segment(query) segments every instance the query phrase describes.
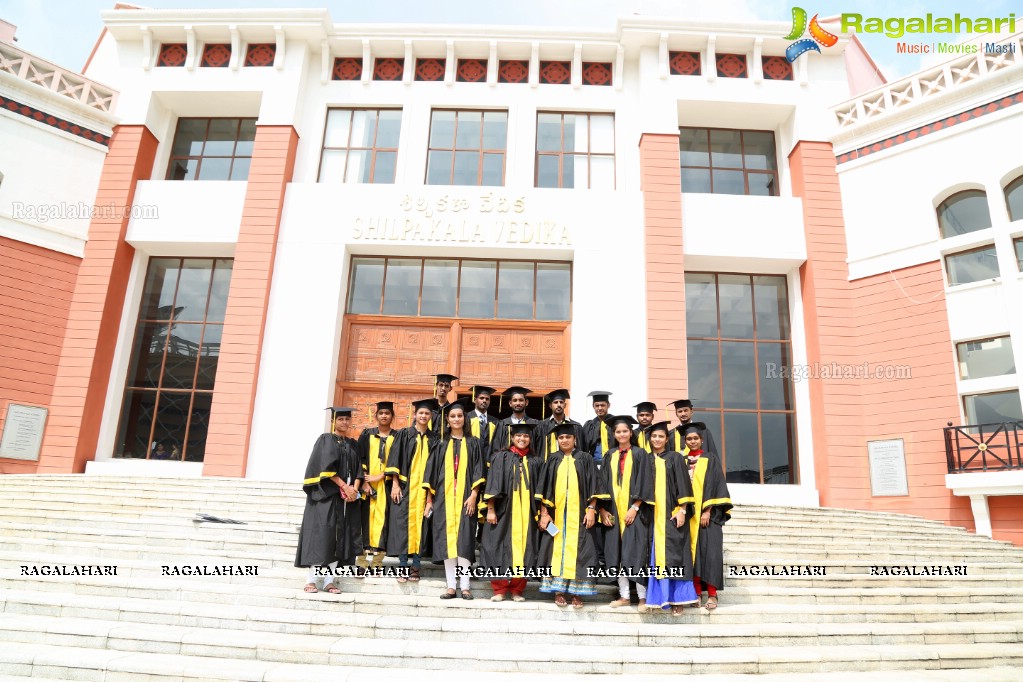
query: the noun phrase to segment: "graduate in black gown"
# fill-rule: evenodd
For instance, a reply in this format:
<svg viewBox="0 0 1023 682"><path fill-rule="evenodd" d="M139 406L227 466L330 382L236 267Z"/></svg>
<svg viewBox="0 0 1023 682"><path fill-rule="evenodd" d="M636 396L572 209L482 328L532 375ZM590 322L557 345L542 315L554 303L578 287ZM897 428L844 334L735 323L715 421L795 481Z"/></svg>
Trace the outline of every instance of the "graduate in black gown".
<svg viewBox="0 0 1023 682"><path fill-rule="evenodd" d="M689 520L694 514L694 500L688 468L684 457L678 452L667 450L670 426L666 420L651 425L647 432L650 443L654 500L651 529L650 565L653 572L647 585L646 606L650 609L670 610L672 616L681 616L685 605L697 603L697 598L692 579L693 567Z"/></svg>
<svg viewBox="0 0 1023 682"><path fill-rule="evenodd" d="M317 592L322 584L326 592L335 594L340 592L332 577L328 580L329 572L338 565L353 565L356 556L362 552L362 531L360 497L362 470L354 441L346 436L351 423L352 408L332 407L332 431L318 436L307 464L303 486L306 496L306 501L296 554L295 566L309 568L309 576L304 592Z"/></svg>
<svg viewBox="0 0 1023 682"><path fill-rule="evenodd" d="M443 561L448 589L440 598L449 599L456 597L456 579L461 568L461 598L472 600L469 570L475 556L478 521L478 501L484 478L485 465L479 440L466 433L465 424L468 409L463 401L457 401L448 406L446 436L432 445L423 484L427 491L426 512L432 535L432 560Z"/></svg>
<svg viewBox="0 0 1023 682"><path fill-rule="evenodd" d="M534 449L547 457L559 450L555 435L555 430L559 425L568 424L573 427L573 432L576 437L576 447L581 449L585 441L581 424L569 418L566 413L567 400L571 398L568 390L563 388L552 391L544 396L546 403L550 408L550 416L544 419L537 425Z"/></svg>
<svg viewBox="0 0 1023 682"><path fill-rule="evenodd" d="M532 427L526 423L512 426L512 444L510 449L494 454L488 473L483 500L486 506L486 515L483 527L479 566L486 569L505 572L510 575L490 580L494 593L491 601L502 602L509 593L513 601L521 602L527 585L526 572L536 567L539 541L537 501L534 496L536 487L539 483L543 466L543 457L531 451Z"/></svg>
<svg viewBox="0 0 1023 682"><path fill-rule="evenodd" d="M492 455L496 452L491 449L492 441L497 429L497 419L492 418L488 412L495 389L488 386L476 385L471 388L471 397L475 409L467 413L467 428L470 435L480 440L485 463L488 467L492 459Z"/></svg>
<svg viewBox="0 0 1023 682"><path fill-rule="evenodd" d="M536 444L536 427L539 421L527 415L525 411L529 402L528 395L530 389L520 386L511 386L502 393L501 399L511 409L511 414L498 422L491 444L491 452L498 452L509 449L511 445L511 427L516 424L523 423L530 424L533 428L531 436L532 450L538 451Z"/></svg>
<svg viewBox="0 0 1023 682"><path fill-rule="evenodd" d="M398 576L398 582L420 581L421 555L429 555L429 531L424 516L427 493L423 486L430 449L436 438L429 427L436 403L435 399L429 398L412 402L414 419L413 424L397 432L385 472L388 477L388 494L390 498L388 522L387 555L398 557L401 569L407 567L411 558L412 566L408 577Z"/></svg>
<svg viewBox="0 0 1023 682"><path fill-rule="evenodd" d="M451 403L448 398L453 386L454 381L459 380L457 376L445 373L440 373L435 376L435 389L434 389L436 404L433 410L430 422L430 428L435 435L443 437L446 427L446 412Z"/></svg>
<svg viewBox="0 0 1023 682"><path fill-rule="evenodd" d="M702 451L702 433L706 430L702 423L691 423L684 428L686 448L683 452L686 458L692 484L695 509L699 512L690 519L691 546L694 558L694 587L698 598L702 596L702 587L706 587L708 593L707 610L717 608L717 593L724 585L723 552L723 525L730 519L732 504L718 456Z"/></svg>
<svg viewBox="0 0 1023 682"><path fill-rule="evenodd" d="M614 608L630 605L629 582L635 582L641 610L645 610L646 587L647 579L645 573L649 564L650 527L653 515L652 465L647 452L632 442L635 419L627 415L609 417L616 445L606 456L600 472L604 489L610 492L610 499L601 503L600 520L607 529L604 540L604 556L607 569L631 573L632 577L621 575L617 579L620 596L609 604Z"/></svg>
<svg viewBox="0 0 1023 682"><path fill-rule="evenodd" d="M364 429L357 442L357 449L364 473L362 489L363 497L363 538L366 554L360 554L357 561L362 576L369 567L367 554L371 556L373 569L380 569L386 552L389 491L385 480L387 463L396 433L391 427L394 415L394 405L390 400L376 403L374 416L377 426Z"/></svg>
<svg viewBox="0 0 1023 682"><path fill-rule="evenodd" d="M638 425L634 433L634 443L645 451L649 453L651 450L646 431L652 423L657 410L656 404L650 401L643 401L633 406L636 411L636 420Z"/></svg>
<svg viewBox="0 0 1023 682"><path fill-rule="evenodd" d="M610 499L591 455L576 449L576 437L574 424L562 423L553 430L560 450L547 457L535 496L540 504L540 526L545 532L541 536L538 567L550 567L550 576L542 579L540 592L555 594L555 605L567 606L566 593L572 594L572 607L582 609L583 603L580 597L596 595L595 574L598 562L593 533L596 522L598 501ZM552 524L557 531L549 529Z"/></svg>
<svg viewBox="0 0 1023 682"><path fill-rule="evenodd" d="M610 391L598 390L589 393L587 397L592 397L592 407L596 416L583 424L583 445L581 449L593 454L595 462L600 465L604 456L614 445L614 440L609 427L605 420L608 415Z"/></svg>
<svg viewBox="0 0 1023 682"><path fill-rule="evenodd" d="M720 457L720 453L717 447L711 430L702 422L692 422L693 404L690 399L680 399L671 403L679 420L679 425L669 433L669 439L668 448L682 453L685 448L684 431L687 426L694 423L701 427L701 435L703 443L703 450Z"/></svg>

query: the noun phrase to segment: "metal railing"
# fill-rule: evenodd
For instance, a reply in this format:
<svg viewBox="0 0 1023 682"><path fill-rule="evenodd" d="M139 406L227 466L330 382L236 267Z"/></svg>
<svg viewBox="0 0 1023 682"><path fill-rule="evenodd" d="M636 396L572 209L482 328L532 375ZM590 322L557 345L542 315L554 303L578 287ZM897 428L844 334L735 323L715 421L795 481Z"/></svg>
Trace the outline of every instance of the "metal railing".
<svg viewBox="0 0 1023 682"><path fill-rule="evenodd" d="M980 471L1002 471L1023 469L1023 421L954 426L950 423L944 428L948 473L964 473Z"/></svg>

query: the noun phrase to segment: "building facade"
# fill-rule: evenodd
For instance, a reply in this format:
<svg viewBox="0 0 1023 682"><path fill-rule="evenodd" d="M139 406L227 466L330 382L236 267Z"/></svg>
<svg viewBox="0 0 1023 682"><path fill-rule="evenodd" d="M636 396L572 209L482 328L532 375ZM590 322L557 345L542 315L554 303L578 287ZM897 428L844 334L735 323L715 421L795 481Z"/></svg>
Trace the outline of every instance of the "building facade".
<svg viewBox="0 0 1023 682"><path fill-rule="evenodd" d="M115 220L92 218L64 308L49 313L65 328L58 349L42 363L54 376L50 391L0 401L49 408L37 462L0 459L0 471L155 473L297 480L328 403L354 405L360 429L376 400L395 400L399 427L407 423L409 401L432 392L434 372L456 373L460 394L473 384L529 386L537 397L558 386L572 389L574 419L592 416L583 395L596 388L613 391L612 413L689 396L719 442L734 498L744 502L906 511L1019 541L1023 530L1019 436L1020 270L1023 166L1009 143L1021 130L1019 34L997 39L1017 51L967 57L886 85L854 36L789 63L785 25L623 18L607 32L538 29L337 25L321 10L176 11L121 9L104 12L105 29L84 73L120 92L94 201L130 207Z"/></svg>

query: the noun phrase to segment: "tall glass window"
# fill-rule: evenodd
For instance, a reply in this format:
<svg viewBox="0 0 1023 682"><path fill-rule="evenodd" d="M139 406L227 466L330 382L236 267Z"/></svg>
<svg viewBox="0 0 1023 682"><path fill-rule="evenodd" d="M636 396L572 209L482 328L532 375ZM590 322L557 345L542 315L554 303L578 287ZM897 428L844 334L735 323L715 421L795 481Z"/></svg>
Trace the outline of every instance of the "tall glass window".
<svg viewBox="0 0 1023 682"><path fill-rule="evenodd" d="M797 446L795 434L795 412L791 376L792 354L786 277L770 275L686 273L685 287L689 392L696 409L694 421L704 421L715 435L729 483L797 483Z"/></svg>
<svg viewBox="0 0 1023 682"><path fill-rule="evenodd" d="M1001 376L1015 374L1016 370L1009 336L988 339L958 343L957 350L961 379L974 379L995 376Z"/></svg>
<svg viewBox="0 0 1023 682"><path fill-rule="evenodd" d="M949 285L956 285L993 279L1000 276L995 245L990 245L949 255L945 257Z"/></svg>
<svg viewBox="0 0 1023 682"><path fill-rule="evenodd" d="M985 229L992 226L986 193L979 190L967 190L952 195L938 206L937 213L941 237L946 238Z"/></svg>
<svg viewBox="0 0 1023 682"><path fill-rule="evenodd" d="M167 176L167 180L247 180L253 150L257 119L221 118L179 118L175 134Z"/></svg>
<svg viewBox="0 0 1023 682"><path fill-rule="evenodd" d="M504 184L505 155L507 144L507 111L434 110L432 114L428 152L426 185L439 185L500 186Z"/></svg>
<svg viewBox="0 0 1023 682"><path fill-rule="evenodd" d="M605 114L539 113L537 119L536 164L535 186L555 188L615 189L614 115Z"/></svg>
<svg viewBox="0 0 1023 682"><path fill-rule="evenodd" d="M772 196L778 196L778 176L774 133L770 131L756 131L681 127L680 132L681 191L685 193L706 193Z"/></svg>
<svg viewBox="0 0 1023 682"><path fill-rule="evenodd" d="M233 261L229 259L155 258L149 262L139 318L131 356L114 457L190 461L203 461Z"/></svg>
<svg viewBox="0 0 1023 682"><path fill-rule="evenodd" d="M1018 390L1006 391L963 396L967 425L992 424L1007 422L1023 421L1023 411Z"/></svg>
<svg viewBox="0 0 1023 682"><path fill-rule="evenodd" d="M401 121L401 110L357 109L329 109L327 116L319 173L319 182L332 183L395 183L397 149L399 141Z"/></svg>

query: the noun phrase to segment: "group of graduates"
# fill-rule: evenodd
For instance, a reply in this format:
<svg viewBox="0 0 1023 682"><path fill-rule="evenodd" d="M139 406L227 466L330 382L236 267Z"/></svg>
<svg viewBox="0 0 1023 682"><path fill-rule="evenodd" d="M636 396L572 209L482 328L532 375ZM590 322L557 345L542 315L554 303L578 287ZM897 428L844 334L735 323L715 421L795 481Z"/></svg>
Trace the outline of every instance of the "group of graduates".
<svg viewBox="0 0 1023 682"><path fill-rule="evenodd" d="M591 391L595 416L583 425L564 414L569 392L562 388L544 395L544 420L526 416L529 389L514 385L499 395L512 414L497 420L488 414L495 389L474 385L470 396L448 403L455 375L438 374L435 397L412 402L412 425L393 430L394 404L376 403L375 426L364 430L357 441L347 437L353 409L333 407L332 431L318 437L308 463L303 486L307 497L295 566L310 568L305 592L340 592L333 579L338 566L356 566L355 575L381 573L384 555L399 558L398 582L419 581L422 560L444 563L447 587L440 599L473 599L469 579L475 572L491 579L494 601L523 601L528 579L540 578L540 592L553 594L557 606L583 607L581 597L596 595L597 579L610 578L618 584L619 596L610 606L629 606L632 582L642 611L659 608L680 616L685 605L717 608L717 591L724 585L722 528L733 508L712 434L703 422L692 422L692 402L685 399L671 403L681 424L671 429L667 421L654 422L657 407L649 401L636 404L636 416L608 414L610 391Z"/></svg>

